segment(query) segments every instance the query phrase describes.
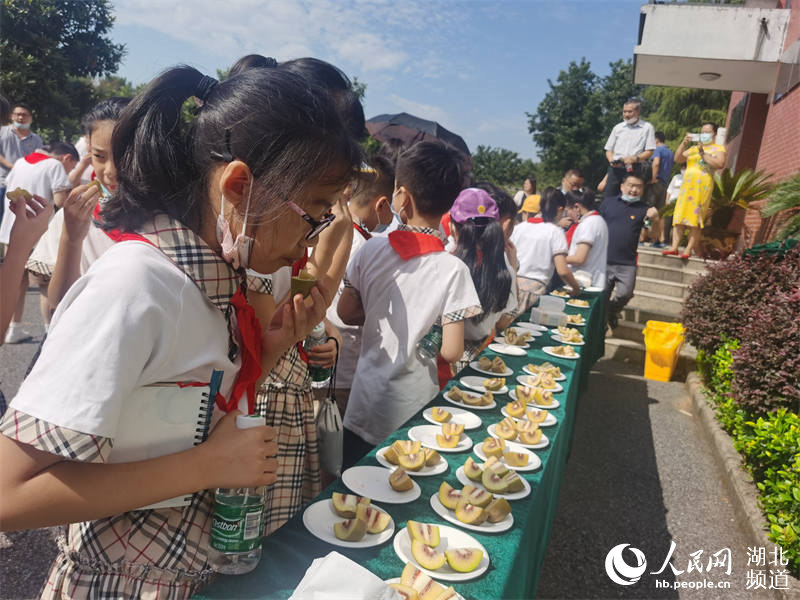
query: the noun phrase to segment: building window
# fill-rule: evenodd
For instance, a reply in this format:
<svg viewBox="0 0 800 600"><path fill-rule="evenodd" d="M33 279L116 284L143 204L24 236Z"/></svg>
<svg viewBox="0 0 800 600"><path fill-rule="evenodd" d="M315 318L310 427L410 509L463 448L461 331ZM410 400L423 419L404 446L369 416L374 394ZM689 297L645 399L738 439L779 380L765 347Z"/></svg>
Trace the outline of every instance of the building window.
<svg viewBox="0 0 800 600"><path fill-rule="evenodd" d="M745 111L750 94L746 94L734 108L731 113L730 124L728 134L728 141L733 140L741 131Z"/></svg>
<svg viewBox="0 0 800 600"><path fill-rule="evenodd" d="M773 97L773 103L777 102L800 83L800 40L797 40L785 51L779 60L779 64L778 75L775 90Z"/></svg>

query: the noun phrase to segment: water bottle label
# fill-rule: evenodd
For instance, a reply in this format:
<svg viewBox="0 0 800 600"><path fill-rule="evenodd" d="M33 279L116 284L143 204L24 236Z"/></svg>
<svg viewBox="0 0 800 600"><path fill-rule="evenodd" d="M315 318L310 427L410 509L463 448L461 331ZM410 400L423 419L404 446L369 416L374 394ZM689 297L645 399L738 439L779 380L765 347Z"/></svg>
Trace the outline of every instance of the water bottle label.
<svg viewBox="0 0 800 600"><path fill-rule="evenodd" d="M212 516L212 526L210 536L211 547L218 551L225 552L247 552L254 549L260 545L263 534L264 520L264 505L254 506L236 506L216 504Z"/></svg>

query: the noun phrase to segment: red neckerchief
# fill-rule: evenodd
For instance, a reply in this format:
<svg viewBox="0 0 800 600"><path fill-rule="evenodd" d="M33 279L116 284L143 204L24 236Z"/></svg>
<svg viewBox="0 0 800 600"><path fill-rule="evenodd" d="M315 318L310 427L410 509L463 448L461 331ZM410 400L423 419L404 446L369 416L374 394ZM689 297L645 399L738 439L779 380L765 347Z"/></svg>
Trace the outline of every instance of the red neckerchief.
<svg viewBox="0 0 800 600"><path fill-rule="evenodd" d="M236 378L231 394L227 401L221 393L217 393L216 402L217 406L226 413L238 409L239 400L244 392L247 392L248 414L253 414L255 407L255 383L262 375L261 358L261 327L253 308L248 302L244 294L243 284L231 299L230 304L235 311L240 340L241 366ZM152 242L140 234L128 232L117 232L117 242L126 241L142 241L156 247Z"/></svg>
<svg viewBox="0 0 800 600"><path fill-rule="evenodd" d="M530 223L544 223L543 218L539 217L529 217L527 221Z"/></svg>
<svg viewBox="0 0 800 600"><path fill-rule="evenodd" d="M451 234L450 227L451 220L451 216L450 212L443 214L440 222L445 234L448 238Z"/></svg>
<svg viewBox="0 0 800 600"><path fill-rule="evenodd" d="M444 251L444 242L434 235L419 232L404 230L397 230L392 232L388 235L388 239L391 246L404 261L422 255Z"/></svg>
<svg viewBox="0 0 800 600"><path fill-rule="evenodd" d="M372 238L371 234L358 224L357 223L353 223L353 225L354 229L360 233L365 240L368 240Z"/></svg>
<svg viewBox="0 0 800 600"><path fill-rule="evenodd" d="M45 160L52 157L42 153L34 152L24 157L26 162L30 164L35 164Z"/></svg>
<svg viewBox="0 0 800 600"><path fill-rule="evenodd" d="M577 228L578 224L576 223L572 223L565 233L565 236L568 244L570 244L575 231Z"/></svg>

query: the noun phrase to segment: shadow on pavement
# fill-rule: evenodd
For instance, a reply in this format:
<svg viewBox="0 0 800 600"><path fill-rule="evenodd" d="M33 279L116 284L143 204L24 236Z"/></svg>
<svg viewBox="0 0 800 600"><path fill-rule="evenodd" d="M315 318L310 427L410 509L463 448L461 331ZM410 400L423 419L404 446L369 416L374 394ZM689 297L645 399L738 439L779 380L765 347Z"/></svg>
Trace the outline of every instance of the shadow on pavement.
<svg viewBox="0 0 800 600"><path fill-rule="evenodd" d="M656 587L656 579L674 582L675 578L669 566L659 575L648 574L660 570L672 538L667 528L666 509L659 478L648 406L657 401L649 397L645 380L625 376L642 373L622 363L601 360L592 372L587 389L580 397L571 452L565 471L556 515L537 590L537 598L678 598L677 590ZM625 586L614 583L606 573L605 561L610 549L621 544L627 544L642 551L649 563L640 583ZM630 549L624 549L622 557L628 565L636 565L636 560Z"/></svg>

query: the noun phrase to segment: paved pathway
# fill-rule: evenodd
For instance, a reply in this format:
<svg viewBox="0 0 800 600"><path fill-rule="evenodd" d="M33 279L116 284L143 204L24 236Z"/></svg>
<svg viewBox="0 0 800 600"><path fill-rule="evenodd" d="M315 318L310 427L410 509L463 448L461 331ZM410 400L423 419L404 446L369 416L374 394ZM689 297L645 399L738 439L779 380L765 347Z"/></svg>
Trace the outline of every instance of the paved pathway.
<svg viewBox="0 0 800 600"><path fill-rule="evenodd" d="M735 522L733 511L709 447L697 428L683 383L663 383L644 380L639 369L620 362L604 360L597 363L579 405L571 455L568 462L538 590L538 598L646 598L735 599L755 597L746 587L748 541ZM612 547L625 543L642 550L648 566L638 583L628 586L617 585L606 575L605 558ZM710 554L729 547L732 554L731 576L726 576L721 568L705 573ZM670 589L655 587L660 578L680 585L695 582L730 582L730 589ZM687 572L690 554L702 549L703 573ZM660 570L673 541L676 546L671 562L682 574L674 575L670 566L660 575L649 574ZM627 550L622 554L628 564L636 564L632 554Z"/></svg>
<svg viewBox="0 0 800 600"><path fill-rule="evenodd" d="M735 522L730 504L704 439L699 436L682 383L653 383L638 376L640 371L620 362L600 361L592 373L588 389L581 397L571 457L568 464L538 592L539 598L646 598L737 599L754 597L745 587L747 543ZM36 597L55 552L52 530L0 534L0 600ZM690 553L703 549L704 567L710 554L728 546L734 554L731 577L722 576L717 569L707 576L710 582L731 581L731 589L656 589L655 580L662 577L672 584L704 580L706 573L673 575L669 567L659 577L648 573L660 569L672 541L677 545L672 562L678 570L686 571ZM647 570L638 584L624 587L613 583L605 573L604 562L609 549L624 542L642 551L647 560ZM0 346L0 388L12 399L38 343L28 343L11 346ZM26 325L39 341L42 332L36 292L28 293ZM626 550L622 557L633 565L632 555Z"/></svg>

